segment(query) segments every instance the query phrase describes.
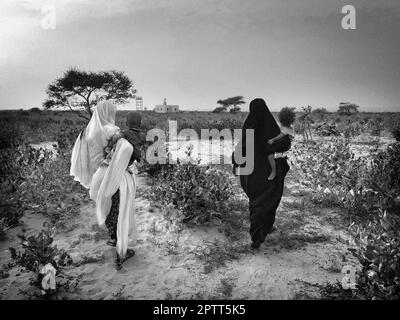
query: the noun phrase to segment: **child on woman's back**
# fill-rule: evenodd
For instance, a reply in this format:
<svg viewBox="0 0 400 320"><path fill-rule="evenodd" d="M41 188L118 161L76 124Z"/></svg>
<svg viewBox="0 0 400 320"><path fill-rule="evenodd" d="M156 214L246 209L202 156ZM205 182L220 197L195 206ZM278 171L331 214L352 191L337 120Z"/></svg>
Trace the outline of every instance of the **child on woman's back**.
<svg viewBox="0 0 400 320"><path fill-rule="evenodd" d="M286 135L289 135L291 139L294 139L295 133L294 135L294 130L292 128L292 124L294 123L295 117L295 113L293 109L288 107L284 107L286 108L282 108L279 114L279 118L281 133L268 141L269 145L274 143ZM275 154L269 154L268 157L269 163L270 161L271 171L270 175L267 180L272 180L274 179L276 175L276 171Z"/></svg>

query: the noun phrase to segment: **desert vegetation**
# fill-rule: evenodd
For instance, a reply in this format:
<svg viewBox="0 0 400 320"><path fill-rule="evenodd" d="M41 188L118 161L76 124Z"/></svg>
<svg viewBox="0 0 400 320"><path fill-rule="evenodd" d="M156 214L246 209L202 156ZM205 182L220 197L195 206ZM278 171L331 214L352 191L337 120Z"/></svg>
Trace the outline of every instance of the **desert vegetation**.
<svg viewBox="0 0 400 320"><path fill-rule="evenodd" d="M147 298L171 299L176 298L256 298L399 299L399 275L400 147L399 143L400 115L395 113L359 113L342 115L317 109L297 108L295 130L297 134L290 156L291 170L287 178L287 185L277 218L278 232L268 238L261 253L251 253L248 247L248 216L247 201L230 166L181 161L175 165L149 166L142 162L138 190L137 211L140 241L137 249L140 254L127 268L132 274L128 282L126 274L113 271L110 253L105 244L106 232L97 227L92 204L88 199L87 191L69 176L70 154L74 141L87 122L73 111L55 111L27 110L1 112L0 129L1 185L0 236L1 252L0 287L9 289L0 291L1 298L96 298L100 299ZM200 134L200 129L240 129L247 113L182 112L174 114L143 113L144 130L155 128L168 129L168 120L177 120L179 129L191 128ZM354 285L349 287L344 284L342 271L347 265L354 269ZM118 111L116 124L124 128L126 111ZM163 274L161 283L153 284L152 275ZM187 148L187 156L195 156L184 142L181 148ZM309 268L303 270L296 261L300 261Z"/></svg>

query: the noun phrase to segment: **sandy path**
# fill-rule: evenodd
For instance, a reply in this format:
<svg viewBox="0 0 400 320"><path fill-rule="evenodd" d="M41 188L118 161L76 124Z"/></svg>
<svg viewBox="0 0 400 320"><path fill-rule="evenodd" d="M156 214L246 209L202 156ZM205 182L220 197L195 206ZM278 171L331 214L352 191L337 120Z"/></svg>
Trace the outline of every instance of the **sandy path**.
<svg viewBox="0 0 400 320"><path fill-rule="evenodd" d="M64 298L93 299L188 299L192 298L207 299L215 298L226 299L286 299L310 297L316 296L315 288L307 283L318 283L333 282L342 279L341 268L346 264L355 264L347 252L346 248L337 238L346 238L345 225L335 210L308 208L299 186L289 181L277 216L278 231L270 236L258 252L252 252L249 247L247 232L239 233L237 241L230 241L222 234L217 226L185 228L180 232L174 231L175 225L167 221L159 209L151 207L149 202L140 195L146 192L147 185L146 178L140 177L137 204L138 244L135 248L136 256L126 262L122 270L116 271L114 264L114 249L106 245L107 234L97 226L94 211L94 204L83 206L78 217L70 220L65 230L60 230L56 236L56 244L69 252L75 264L66 271L71 276L82 277L77 292L64 294ZM24 225L9 231L7 239L0 242L0 265L10 261L7 247L18 246L18 240L16 236L22 227L33 233L39 231L44 219L38 215L28 215L23 219ZM16 267L10 270L10 276L0 280L0 298L5 299L21 299L18 289L27 288L29 275ZM225 258L225 247L229 255L233 254L235 258ZM247 216L247 212L239 213Z"/></svg>

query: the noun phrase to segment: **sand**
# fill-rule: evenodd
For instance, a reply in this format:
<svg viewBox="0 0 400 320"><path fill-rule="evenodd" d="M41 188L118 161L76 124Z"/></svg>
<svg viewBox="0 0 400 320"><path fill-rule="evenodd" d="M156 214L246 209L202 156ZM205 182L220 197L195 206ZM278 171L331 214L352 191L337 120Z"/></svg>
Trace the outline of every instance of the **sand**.
<svg viewBox="0 0 400 320"><path fill-rule="evenodd" d="M235 235L234 240L225 236L217 220L207 226L180 227L166 218L165 209L153 205L144 197L149 187L149 177L139 176L136 214L138 229L138 243L135 249L137 255L125 262L122 270L117 271L114 264L115 249L106 245L107 232L97 226L93 202L82 206L79 215L68 221L65 227L56 233L55 243L69 252L75 264L66 269L65 273L80 280L76 292L61 292L57 298L76 299L284 299L319 298L315 284L333 283L343 278L341 271L346 264L356 268L358 264L344 243L349 239L348 228L350 222L345 214L338 209L316 207L308 204L307 191L299 183L291 170L286 180L285 190L277 215L276 224L278 231L269 236L258 252L249 248L248 221L248 212L245 206L235 212L245 223ZM19 247L18 235L24 227L28 234L38 233L46 219L39 214L28 213L23 217L21 226L8 230L6 240L0 240L0 266L11 261L8 247ZM0 280L0 299L24 299L19 289L28 289L31 274L15 266L9 272L9 276ZM193 144L192 156L201 158L201 164L213 162L220 158L218 152L207 152L208 140ZM170 150L179 157L184 159L187 148L192 142L179 141L176 148ZM360 154L365 153L370 147L362 142L351 147ZM223 153L230 157L233 145L229 144ZM392 141L383 139L383 147ZM40 145L50 149L52 143ZM171 215L177 214L174 210L168 210ZM246 199L243 193L237 197Z"/></svg>
<svg viewBox="0 0 400 320"><path fill-rule="evenodd" d="M342 279L341 268L346 264L357 265L345 246L339 239L347 239L346 224L341 217L340 212L330 209L317 210L308 208L302 204L303 197L300 186L289 179L277 216L278 231L271 235L258 251L252 251L249 247L249 237L246 231L238 234L238 240L232 243L221 233L218 226L188 227L179 232L175 230L176 226L167 221L159 208L153 207L143 196L149 183L148 178L141 176L139 180L137 203L138 244L135 248L136 256L125 262L122 270L116 271L114 264L115 250L106 245L107 233L97 226L93 203L82 207L78 216L70 220L64 229L57 232L55 242L58 247L66 249L74 259L74 265L66 269L64 273L74 277L82 277L75 292L60 294L58 298L77 299L277 299L296 299L318 297L318 293L313 284L333 283ZM22 220L22 225L9 231L6 240L0 242L0 264L8 263L10 259L7 247L19 247L17 235L23 227L30 233L38 232L46 219L38 214L27 214ZM15 266L9 272L9 277L0 280L0 299L22 299L25 297L18 291L29 287L28 281L30 274ZM223 247L232 245L236 257L219 264L219 256L208 255L208 265L198 257L214 248L215 242ZM239 213L247 217L247 209Z"/></svg>

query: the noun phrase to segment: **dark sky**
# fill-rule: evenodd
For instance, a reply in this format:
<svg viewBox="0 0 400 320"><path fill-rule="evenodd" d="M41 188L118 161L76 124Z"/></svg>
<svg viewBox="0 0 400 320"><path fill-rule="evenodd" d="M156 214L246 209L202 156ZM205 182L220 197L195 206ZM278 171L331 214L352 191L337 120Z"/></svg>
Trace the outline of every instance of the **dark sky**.
<svg viewBox="0 0 400 320"><path fill-rule="evenodd" d="M247 102L256 97L264 97L273 111L285 106L298 107L308 105L335 110L340 102L349 101L359 104L362 111L400 111L400 1L342 0L201 0L142 0L138 1L106 0L38 0L32 1L0 0L0 109L40 107L45 98L45 87L70 66L93 71L115 69L125 71L133 81L146 106L152 108L166 97L168 102L187 110L213 110L218 99L242 94ZM349 4L356 7L357 30L345 30L341 29L342 7ZM42 6L52 4L56 9L56 30L41 29Z"/></svg>

